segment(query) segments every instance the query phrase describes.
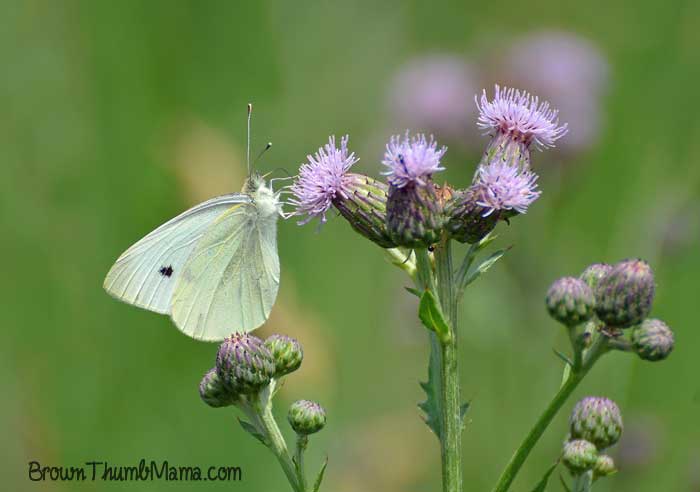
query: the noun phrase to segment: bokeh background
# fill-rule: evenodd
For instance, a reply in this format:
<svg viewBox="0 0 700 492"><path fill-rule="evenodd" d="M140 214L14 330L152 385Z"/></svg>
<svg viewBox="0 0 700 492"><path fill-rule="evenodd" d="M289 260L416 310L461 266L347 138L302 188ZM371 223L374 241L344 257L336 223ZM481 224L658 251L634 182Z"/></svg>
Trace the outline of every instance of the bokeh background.
<svg viewBox="0 0 700 492"><path fill-rule="evenodd" d="M2 259L0 354L0 473L3 490L286 490L287 484L273 457L239 428L231 411L213 410L200 402L196 389L200 377L212 364L216 346L187 339L166 318L113 301L101 288L102 278L121 251L160 223L208 196L239 189L244 175L245 103L254 102L253 150L275 143L258 167L286 176L331 135L349 133L362 170L375 175L388 136L407 129L432 131L448 147L444 177L456 185L467 185L486 140L476 131L473 95L499 81L530 90L558 105L571 130L557 149L533 155L543 194L527 215L499 228L500 245L514 245L508 256L467 292L461 333L463 393L473 403L464 440L465 491L488 491L516 445L560 382L562 366L551 349L567 347L562 329L546 317L542 295L557 276L577 274L589 263L641 256L653 264L659 285L653 314L666 320L677 334L677 349L666 362L651 365L624 353L605 357L575 394L611 396L622 407L627 429L614 453L622 472L596 486L599 491L700 491L700 408L698 302L700 218L700 3L691 0L558 2L427 2L31 1L3 1L0 7L0 214ZM276 404L284 432L286 405L298 398L318 399L328 408L329 427L312 440L309 462L316 467L327 453L330 461L324 491L436 491L439 481L438 444L420 420L416 404L422 397L417 381L426 375L427 343L401 273L386 262L378 248L352 233L342 219L334 218L321 230L287 221L279 227L282 283L279 300L264 333L282 332L298 337L306 348L305 366L288 380ZM27 461L70 466L96 459L131 465L143 457L180 464L242 466L243 483L32 483L27 478ZM573 398L536 448L513 490L528 490L559 452Z"/></svg>

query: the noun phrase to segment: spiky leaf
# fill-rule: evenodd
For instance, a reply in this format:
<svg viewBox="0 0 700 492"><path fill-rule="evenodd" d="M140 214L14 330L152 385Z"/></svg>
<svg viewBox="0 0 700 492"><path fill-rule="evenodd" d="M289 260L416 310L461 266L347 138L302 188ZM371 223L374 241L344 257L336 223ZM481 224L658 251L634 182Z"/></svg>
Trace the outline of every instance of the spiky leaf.
<svg viewBox="0 0 700 492"><path fill-rule="evenodd" d="M238 419L239 423L244 430L257 439L258 441L267 446L266 438L260 433L256 427L249 423L239 418Z"/></svg>
<svg viewBox="0 0 700 492"><path fill-rule="evenodd" d="M328 458L326 458L318 474L314 483L313 490L313 492L318 492L320 488L325 472L328 462Z"/></svg>
<svg viewBox="0 0 700 492"><path fill-rule="evenodd" d="M552 474L556 468L559 462L557 461L546 471L542 478L531 492L546 492L546 487L550 478Z"/></svg>
<svg viewBox="0 0 700 492"><path fill-rule="evenodd" d="M438 338L443 342L448 341L451 335L450 328L444 317L439 304L437 300L430 290L425 290L421 297L419 307L419 317L424 326L437 334Z"/></svg>

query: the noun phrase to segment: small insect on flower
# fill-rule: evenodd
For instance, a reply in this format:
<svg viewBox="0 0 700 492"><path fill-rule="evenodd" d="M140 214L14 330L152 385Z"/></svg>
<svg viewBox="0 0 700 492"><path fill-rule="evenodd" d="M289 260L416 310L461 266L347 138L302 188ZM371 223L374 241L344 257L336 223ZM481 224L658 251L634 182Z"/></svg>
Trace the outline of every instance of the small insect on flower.
<svg viewBox="0 0 700 492"><path fill-rule="evenodd" d="M359 160L354 153L349 153L347 146L349 137L347 135L341 138L340 148L336 148L336 141L334 136L329 137L328 143L322 147L313 155L307 155L308 162L301 165L297 179L290 187L292 197L289 201L295 208L294 215L307 215L299 224L304 224L316 217L320 218L321 224L326 222L326 214L336 198L347 198L351 193L352 178L347 171Z"/></svg>
<svg viewBox="0 0 700 492"><path fill-rule="evenodd" d="M529 94L525 91L495 85L495 94L493 100L489 101L485 89L480 98L475 96L476 104L479 110L478 127L484 130L493 131L506 135L515 140L519 140L528 145L533 142L538 146L545 148L554 146L554 142L566 134L568 130L566 124L560 125L558 121L558 111L552 108L549 103Z"/></svg>
<svg viewBox="0 0 700 492"><path fill-rule="evenodd" d="M444 170L440 165L440 160L448 149L444 146L438 149L437 143L432 136L427 139L422 133L411 137L407 131L403 138L398 135L392 136L386 147L385 155L382 162L388 169L384 172L390 184L398 188L403 188L411 182L425 187L426 179L436 172Z"/></svg>

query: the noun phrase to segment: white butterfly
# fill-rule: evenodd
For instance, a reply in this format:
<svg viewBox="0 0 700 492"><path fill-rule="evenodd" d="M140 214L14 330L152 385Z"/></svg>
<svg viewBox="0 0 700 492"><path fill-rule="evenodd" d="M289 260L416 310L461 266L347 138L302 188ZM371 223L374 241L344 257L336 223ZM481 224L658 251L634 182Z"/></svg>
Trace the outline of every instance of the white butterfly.
<svg viewBox="0 0 700 492"><path fill-rule="evenodd" d="M180 330L196 339L212 341L221 340L233 332L250 332L267 320L278 293L280 269L276 237L277 219L284 215L279 197L260 175L251 172L241 192L213 198L188 210L157 228L132 246L119 257L106 276L103 287L109 294L122 301L155 312L169 315ZM250 116L253 108L248 105L248 167L250 171Z"/></svg>

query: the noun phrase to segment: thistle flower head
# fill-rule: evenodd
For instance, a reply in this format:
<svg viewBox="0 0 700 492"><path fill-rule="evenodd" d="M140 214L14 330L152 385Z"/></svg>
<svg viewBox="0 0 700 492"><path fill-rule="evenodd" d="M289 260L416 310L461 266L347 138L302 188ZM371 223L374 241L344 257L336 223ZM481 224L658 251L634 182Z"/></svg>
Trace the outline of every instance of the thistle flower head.
<svg viewBox="0 0 700 492"><path fill-rule="evenodd" d="M591 289L595 289L601 279L607 275L612 269L611 265L604 263L595 263L588 266L581 274L579 278L588 284Z"/></svg>
<svg viewBox="0 0 700 492"><path fill-rule="evenodd" d="M272 354L261 339L249 334L234 334L222 342L217 353L216 364L217 375L226 389L233 393L248 394L253 394L269 384L270 380L274 377L276 370L276 365Z"/></svg>
<svg viewBox="0 0 700 492"><path fill-rule="evenodd" d="M204 375L199 385L199 391L201 399L208 405L215 408L227 406L233 404L236 399L236 395L228 391L225 387L215 368L212 368Z"/></svg>
<svg viewBox="0 0 700 492"><path fill-rule="evenodd" d="M340 148L336 148L336 140L334 136L329 137L328 143L322 147L313 155L307 155L308 162L300 166L298 177L290 187L293 197L289 200L296 208L294 215L307 216L298 223L304 224L318 216L323 224L326 220L326 213L332 205L334 199L338 197L346 197L349 193L349 183L348 170L359 160L354 153L349 153L347 146L348 136L341 137Z"/></svg>
<svg viewBox="0 0 700 492"><path fill-rule="evenodd" d="M305 400L300 400L293 403L290 407L288 413L288 420L294 431L300 435L307 435L315 433L321 430L326 425L326 414L324 408L319 404L313 401Z"/></svg>
<svg viewBox="0 0 700 492"><path fill-rule="evenodd" d="M301 345L296 339L283 335L277 334L273 334L265 340L264 345L269 350L273 357L276 365L275 378L280 378L280 377L295 371L300 367L303 359L303 351Z"/></svg>
<svg viewBox="0 0 700 492"><path fill-rule="evenodd" d="M386 147L386 151L382 163L389 169L383 173L388 177L388 182L398 188L402 188L412 182L424 187L426 178L437 172L445 169L440 166L440 160L447 150L444 146L438 149L437 144L432 137L428 139L422 133L411 137L407 131L403 138L398 135L392 136Z"/></svg>
<svg viewBox="0 0 700 492"><path fill-rule="evenodd" d="M573 326L586 321L592 317L594 306L594 295L591 289L584 281L577 278L569 277L564 277L557 280L552 284L547 293L545 302L548 310L551 316L558 321L568 326Z"/></svg>
<svg viewBox="0 0 700 492"><path fill-rule="evenodd" d="M671 330L663 321L656 319L645 319L640 325L635 327L632 332L631 339L634 349L640 358L650 361L657 361L662 360L668 357L674 348L674 336Z"/></svg>
<svg viewBox="0 0 700 492"><path fill-rule="evenodd" d="M528 145L534 142L537 146L545 148L554 146L554 142L567 133L567 124L560 125L558 119L558 111L552 108L549 103L529 94L525 91L495 85L495 94L493 100L489 101L485 89L480 98L475 96L476 105L479 110L479 115L477 124L479 128L489 131L493 130L499 133L508 135L515 140L520 140Z"/></svg>
<svg viewBox="0 0 700 492"><path fill-rule="evenodd" d="M586 397L578 402L572 412L570 419L570 428L571 436L575 439L584 439L593 443L600 451L616 443L620 438L623 426L621 414L618 406L612 400L602 397Z"/></svg>
<svg viewBox="0 0 700 492"><path fill-rule="evenodd" d="M512 210L519 213L526 213L528 207L540 196L541 192L537 190L537 182L538 177L534 172L511 165L499 160L497 160L485 165L481 165L478 169L472 186L476 192L477 204L485 209L484 216L488 216L495 212L506 210Z"/></svg>
<svg viewBox="0 0 700 492"><path fill-rule="evenodd" d="M583 439L576 439L565 442L562 454L562 460L564 464L574 476L581 474L591 469L595 466L598 456L598 450L594 444Z"/></svg>
<svg viewBox="0 0 700 492"><path fill-rule="evenodd" d="M600 320L613 327L626 328L642 322L650 312L655 290L654 277L652 269L645 261L638 259L631 259L617 263L599 282L595 289L596 303L596 313Z"/></svg>

